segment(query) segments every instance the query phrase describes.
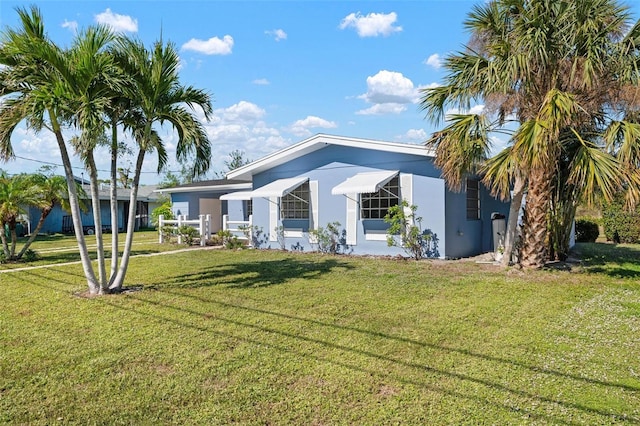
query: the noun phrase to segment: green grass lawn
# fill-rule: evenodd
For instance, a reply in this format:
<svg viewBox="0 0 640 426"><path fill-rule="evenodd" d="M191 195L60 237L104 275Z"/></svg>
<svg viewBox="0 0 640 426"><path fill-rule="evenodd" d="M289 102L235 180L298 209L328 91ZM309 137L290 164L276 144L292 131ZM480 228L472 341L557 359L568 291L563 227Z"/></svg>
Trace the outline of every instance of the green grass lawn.
<svg viewBox="0 0 640 426"><path fill-rule="evenodd" d="M75 237L59 234L38 236L30 248L36 251L38 255L37 260L30 262L4 263L0 265L0 271L7 269L12 269L53 264L57 264L80 261L80 257L77 244ZM132 254L148 254L166 251L175 250L180 247L174 245L166 244L162 245L158 244L158 231L147 230L134 233L134 242ZM85 236L87 245L92 259L96 259L95 250L95 236ZM126 233L119 233L119 250L121 254L124 245ZM107 232L104 236L104 241L105 247L111 248L111 234ZM28 238L19 238L16 252L19 252ZM110 250L106 250L107 257L110 257Z"/></svg>
<svg viewBox="0 0 640 426"><path fill-rule="evenodd" d="M554 270L523 273L470 262L414 261L260 251L197 250L176 254L132 259L128 285L143 286L141 291L86 299L75 295L85 289L80 264L0 274L0 423L25 424L617 424L640 424L640 246L579 245L585 264L571 272Z"/></svg>

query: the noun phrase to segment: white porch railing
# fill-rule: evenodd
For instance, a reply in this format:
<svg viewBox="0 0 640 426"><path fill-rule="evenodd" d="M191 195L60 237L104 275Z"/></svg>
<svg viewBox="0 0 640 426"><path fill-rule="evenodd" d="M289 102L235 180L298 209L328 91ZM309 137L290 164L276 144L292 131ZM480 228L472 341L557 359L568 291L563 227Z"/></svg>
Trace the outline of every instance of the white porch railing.
<svg viewBox="0 0 640 426"><path fill-rule="evenodd" d="M229 231L240 240L248 240L248 244L252 245L253 240L252 229L252 215L250 215L248 221L230 221L227 215L223 215L223 230Z"/></svg>
<svg viewBox="0 0 640 426"><path fill-rule="evenodd" d="M164 236L162 230L164 226L171 225L177 230L184 225L189 225L199 230L200 245L205 247L207 239L208 241L211 237L211 215L207 214L208 215L199 215L199 218L195 220L187 220L187 215L178 215L177 220L165 220L163 215L159 215L159 243L164 243ZM182 243L180 234L178 234L178 244Z"/></svg>

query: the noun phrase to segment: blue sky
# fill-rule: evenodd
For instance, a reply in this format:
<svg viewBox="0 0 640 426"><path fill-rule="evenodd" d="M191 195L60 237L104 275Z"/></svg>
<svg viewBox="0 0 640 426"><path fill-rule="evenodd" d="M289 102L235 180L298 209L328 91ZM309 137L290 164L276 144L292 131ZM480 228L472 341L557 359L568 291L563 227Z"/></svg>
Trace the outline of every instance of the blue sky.
<svg viewBox="0 0 640 426"><path fill-rule="evenodd" d="M325 133L398 142L422 143L434 129L418 108L418 89L439 83L444 75L439 61L450 52L461 49L468 38L463 22L474 1L234 1L50 1L18 2L3 0L0 4L0 22L3 28L17 25L16 6L35 4L41 8L49 36L61 46L69 45L76 30L99 22L136 37L149 44L161 37L176 44L182 61L181 76L183 82L210 91L214 100L214 119L205 124L213 147L212 171L221 170L228 153L235 149L243 150L249 159L256 159L318 133ZM21 127L13 135L13 146L20 159L0 166L11 173L36 171L42 161L60 164L54 137L46 132L36 135ZM153 156L147 156L142 183L151 184L162 179L155 174L156 163ZM174 152L175 135L167 130L161 134L172 156ZM108 160L105 154L100 159L101 177L107 178ZM180 170L174 160L168 169ZM125 166L134 160L132 156L123 160Z"/></svg>

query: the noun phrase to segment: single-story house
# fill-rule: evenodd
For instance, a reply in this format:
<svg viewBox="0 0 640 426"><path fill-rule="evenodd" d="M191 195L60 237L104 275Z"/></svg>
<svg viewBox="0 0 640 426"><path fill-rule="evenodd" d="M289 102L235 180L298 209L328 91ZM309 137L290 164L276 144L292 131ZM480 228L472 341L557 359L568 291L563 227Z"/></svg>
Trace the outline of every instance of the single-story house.
<svg viewBox="0 0 640 426"><path fill-rule="evenodd" d="M202 181L181 185L169 188L158 189L156 192L170 194L172 205L172 209L174 216L183 215L189 220L195 220L201 215L211 215L211 232L215 233L223 228L223 217L228 214L227 207L227 203L220 200L221 195L233 192L251 190L252 186L251 181L243 180L218 179ZM243 215L240 220L244 221L249 219L248 215ZM241 200L240 204L242 208L243 203ZM245 200L245 212L247 202Z"/></svg>
<svg viewBox="0 0 640 426"><path fill-rule="evenodd" d="M138 194L135 230L150 226L150 212L158 206L160 196L156 191L157 185L145 185L139 187ZM64 211L60 205L56 204L46 219L40 231L42 233L73 233L73 226L71 216L69 212ZM130 189L118 188L117 204L118 208L118 220L117 229L121 231L126 230L127 224L130 194ZM104 230L112 230L110 207L110 192L109 185L104 185L99 191L101 218ZM81 212L83 226L85 233L93 234L95 230L93 214L90 198L83 201L87 212ZM34 230L40 218L40 209L31 206L28 210L30 230ZM83 185L86 193L90 196L90 189L88 185Z"/></svg>
<svg viewBox="0 0 640 426"><path fill-rule="evenodd" d="M258 245L262 248L287 248L307 251L314 248L308 232L339 221L347 252L355 254L393 255L404 253L399 247L388 247L386 236L388 225L383 219L389 208L405 200L417 207L416 216L422 217L421 228L432 236L430 253L433 257L446 258L466 257L494 250L492 224L494 216L508 216L509 204L495 199L477 178L469 177L461 193L447 189L439 170L435 167L433 154L423 146L319 134L227 173L228 181L193 184L189 190L186 186L171 189L173 207L186 208L190 217L195 206L202 215L203 200L197 194L208 193L214 200L209 203L216 206L212 213L220 212L226 220L236 223L243 221L262 232L265 240Z"/></svg>

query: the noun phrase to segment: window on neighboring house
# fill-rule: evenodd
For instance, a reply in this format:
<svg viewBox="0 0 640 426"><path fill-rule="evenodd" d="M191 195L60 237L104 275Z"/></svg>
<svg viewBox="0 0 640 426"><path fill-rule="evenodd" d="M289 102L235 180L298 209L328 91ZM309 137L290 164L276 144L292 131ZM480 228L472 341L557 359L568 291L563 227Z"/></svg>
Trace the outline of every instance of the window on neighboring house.
<svg viewBox="0 0 640 426"><path fill-rule="evenodd" d="M467 179L466 184L466 202L467 220L480 220L480 191L479 180Z"/></svg>
<svg viewBox="0 0 640 426"><path fill-rule="evenodd" d="M364 193L360 194L360 217L363 219L382 219L387 213L389 208L399 204L399 179L397 175L376 193Z"/></svg>
<svg viewBox="0 0 640 426"><path fill-rule="evenodd" d="M246 201L246 215L249 216L253 214L253 206L252 199L250 199Z"/></svg>
<svg viewBox="0 0 640 426"><path fill-rule="evenodd" d="M280 203L281 219L309 219L309 203L310 197L309 182L307 181L302 184L282 197Z"/></svg>

